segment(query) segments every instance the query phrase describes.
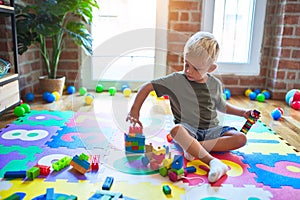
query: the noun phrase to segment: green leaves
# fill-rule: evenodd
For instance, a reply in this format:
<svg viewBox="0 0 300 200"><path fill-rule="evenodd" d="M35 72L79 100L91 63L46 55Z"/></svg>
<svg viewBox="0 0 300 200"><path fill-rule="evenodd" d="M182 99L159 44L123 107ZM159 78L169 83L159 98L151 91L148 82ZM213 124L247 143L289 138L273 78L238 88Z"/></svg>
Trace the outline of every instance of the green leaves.
<svg viewBox="0 0 300 200"><path fill-rule="evenodd" d="M67 29L68 33L75 43L81 46L85 51L88 55L92 55L92 42L93 40L91 35L83 23L71 21L72 22L68 22L66 26L66 31Z"/></svg>
<svg viewBox="0 0 300 200"><path fill-rule="evenodd" d="M29 4L23 7L17 5L16 14L16 20L19 54L22 54L27 51L30 46L38 43L41 49L42 56L45 60L47 71L51 71L52 76L57 76L52 74L52 73L57 71L58 62L64 42L63 41L66 35L69 35L71 39L85 51L88 55L92 55L92 37L89 31L86 27L86 25L91 23L93 18L93 8L99 8L96 0L40 0L35 4ZM51 40L52 42L48 43L44 41ZM48 47L47 44L51 44L51 47Z"/></svg>

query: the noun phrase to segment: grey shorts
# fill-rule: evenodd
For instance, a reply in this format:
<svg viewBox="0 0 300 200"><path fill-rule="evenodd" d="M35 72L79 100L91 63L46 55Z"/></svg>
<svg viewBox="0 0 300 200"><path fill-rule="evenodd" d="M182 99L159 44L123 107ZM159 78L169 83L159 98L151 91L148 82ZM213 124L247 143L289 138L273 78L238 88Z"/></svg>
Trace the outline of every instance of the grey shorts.
<svg viewBox="0 0 300 200"><path fill-rule="evenodd" d="M187 129L190 135L199 141L209 140L218 138L219 137L224 136L222 135L228 131L233 130L237 131L237 129L233 127L227 126L217 126L212 128L204 129L198 129L193 127L186 123L178 123Z"/></svg>

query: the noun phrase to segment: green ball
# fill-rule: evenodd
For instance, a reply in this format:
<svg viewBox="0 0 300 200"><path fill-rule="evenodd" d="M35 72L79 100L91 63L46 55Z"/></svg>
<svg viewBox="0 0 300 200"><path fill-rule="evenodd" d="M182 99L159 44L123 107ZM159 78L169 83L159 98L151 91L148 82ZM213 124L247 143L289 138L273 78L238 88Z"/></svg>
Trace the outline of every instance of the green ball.
<svg viewBox="0 0 300 200"><path fill-rule="evenodd" d="M108 91L110 95L110 96L114 96L117 91L116 87L110 87L108 90Z"/></svg>
<svg viewBox="0 0 300 200"><path fill-rule="evenodd" d="M81 87L79 90L79 94L82 96L83 96L87 93L87 89L85 87Z"/></svg>
<svg viewBox="0 0 300 200"><path fill-rule="evenodd" d="M261 94L258 94L256 98L258 100L256 101L263 102L265 101L265 95L263 93L259 93Z"/></svg>
<svg viewBox="0 0 300 200"><path fill-rule="evenodd" d="M30 108L29 104L25 103L24 103L20 105L22 106L20 107L23 107L25 111L25 113L29 113L30 112Z"/></svg>
<svg viewBox="0 0 300 200"><path fill-rule="evenodd" d="M96 92L99 93L103 92L104 90L104 86L102 84L98 84L96 87Z"/></svg>
<svg viewBox="0 0 300 200"><path fill-rule="evenodd" d="M17 106L16 108L15 106L14 113L17 117L23 116L25 113L25 109L21 106Z"/></svg>

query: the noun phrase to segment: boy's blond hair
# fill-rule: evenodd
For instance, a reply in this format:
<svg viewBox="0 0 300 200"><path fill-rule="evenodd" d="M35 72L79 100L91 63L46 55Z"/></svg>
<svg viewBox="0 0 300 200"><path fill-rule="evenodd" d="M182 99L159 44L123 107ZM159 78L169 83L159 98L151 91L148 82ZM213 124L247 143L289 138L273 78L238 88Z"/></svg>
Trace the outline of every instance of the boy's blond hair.
<svg viewBox="0 0 300 200"><path fill-rule="evenodd" d="M186 43L184 49L184 58L185 60L187 55L196 56L200 58L198 59L201 59L203 63L202 64L209 66L215 63L217 60L219 53L220 50L219 45L213 34L212 34L208 32L198 32L189 38L189 39Z"/></svg>

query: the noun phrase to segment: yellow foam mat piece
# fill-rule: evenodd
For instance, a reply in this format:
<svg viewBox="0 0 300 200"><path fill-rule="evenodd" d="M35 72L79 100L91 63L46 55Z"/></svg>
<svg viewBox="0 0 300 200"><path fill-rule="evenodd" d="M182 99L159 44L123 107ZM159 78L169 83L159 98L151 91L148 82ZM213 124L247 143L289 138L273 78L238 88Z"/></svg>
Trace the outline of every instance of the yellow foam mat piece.
<svg viewBox="0 0 300 200"><path fill-rule="evenodd" d="M249 132L247 135L248 143L249 144L239 149L238 150L238 151L246 154L259 153L266 155L268 155L272 153L276 153L282 155L290 154L294 154L296 153L293 146L288 145L286 141L282 139L277 135L266 132L261 133ZM252 142L256 140L257 141L265 141L263 142Z"/></svg>
<svg viewBox="0 0 300 200"><path fill-rule="evenodd" d="M54 193L57 193L69 195L75 195L79 199L87 199L93 195L96 191L101 189L103 182L93 183L88 182L90 181L79 181L78 183L68 182L65 180L56 180L56 182L47 182L42 179L36 179L33 181L25 181L18 179L14 180L6 181L1 181L1 188L8 188L0 191L0 197L1 199L9 196L16 192L21 192L26 193L24 200L31 199L46 193L47 188L54 188ZM147 182L141 182L136 184L124 182L114 182L112 186L110 191L115 192L121 192L125 196L135 199L180 199L181 195L184 195L185 193L184 189L169 182L163 182L154 184ZM162 189L165 184L169 185L172 191L171 195L165 195Z"/></svg>

